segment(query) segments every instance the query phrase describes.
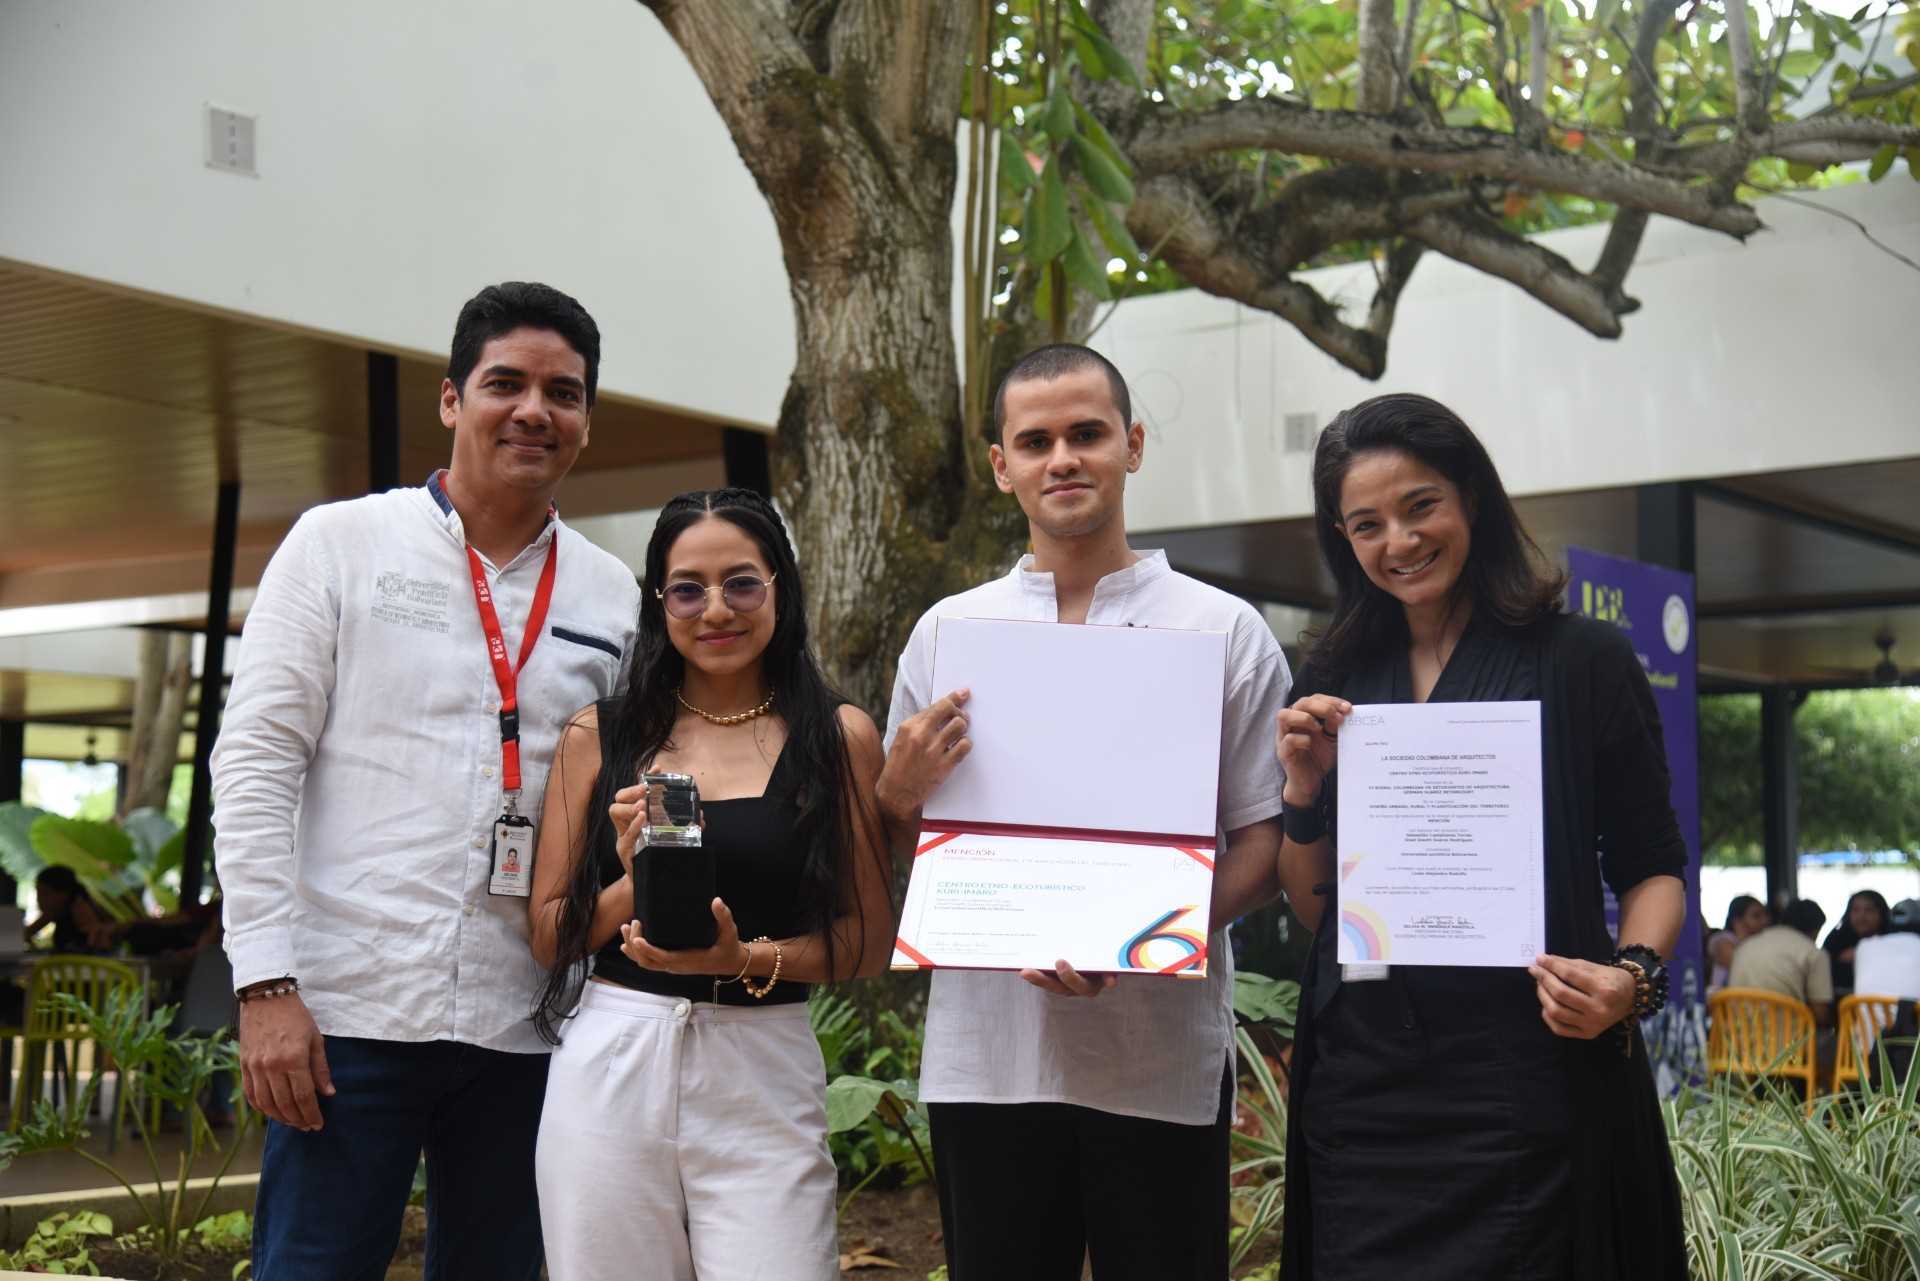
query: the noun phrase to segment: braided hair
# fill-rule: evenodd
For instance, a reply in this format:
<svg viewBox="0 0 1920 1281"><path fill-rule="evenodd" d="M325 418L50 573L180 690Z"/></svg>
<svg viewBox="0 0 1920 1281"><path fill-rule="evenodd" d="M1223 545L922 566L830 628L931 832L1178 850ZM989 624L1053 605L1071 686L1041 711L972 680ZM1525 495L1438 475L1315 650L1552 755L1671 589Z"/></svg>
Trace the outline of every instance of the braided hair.
<svg viewBox="0 0 1920 1281"><path fill-rule="evenodd" d="M634 654L609 722L601 724L602 777L636 780L641 764L670 747L678 710L675 693L684 680L685 660L669 639L663 606L655 591L664 583L669 553L680 535L699 521L715 518L734 524L756 543L778 583L775 627L759 662L788 732L787 755L796 780L793 842L802 859L801 929L824 935L829 973L836 973L833 920L844 912L861 913L852 873L856 827L872 821L870 807L859 806L853 792L852 771L837 709L848 701L828 684L810 648L802 577L783 521L767 497L750 490L731 487L680 494L663 508L648 544ZM573 869L556 921L556 956L532 1014L537 1030L549 1043L558 1044L560 1026L578 1003L584 982L593 909L601 888L596 850L616 835L604 805L595 801L583 832L567 834Z"/></svg>

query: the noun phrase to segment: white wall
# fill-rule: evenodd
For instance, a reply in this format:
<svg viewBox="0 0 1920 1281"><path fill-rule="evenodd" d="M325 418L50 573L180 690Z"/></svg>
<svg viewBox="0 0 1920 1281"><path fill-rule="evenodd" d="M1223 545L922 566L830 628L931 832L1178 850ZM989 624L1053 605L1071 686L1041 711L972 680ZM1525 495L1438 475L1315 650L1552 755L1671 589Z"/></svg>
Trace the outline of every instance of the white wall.
<svg viewBox="0 0 1920 1281"><path fill-rule="evenodd" d="M774 421L793 359L792 313L772 218L684 57L635 0L411 0L338 0L320 7L221 0L5 0L0 14L0 256L386 347L441 352L459 303L485 280L542 277L581 296L606 331L605 388L696 413L767 427ZM1382 390L1421 390L1453 404L1487 439L1512 490L1525 493L1913 455L1920 445L1911 373L1920 325L1920 278L1881 254L1840 218L1774 201L1750 244L1656 219L1628 289L1645 302L1616 343L1596 339L1513 288L1429 253L1402 301L1386 378L1370 384L1342 370L1277 319L1192 291L1124 303L1096 340L1128 371L1153 434L1151 457L1130 498L1131 524L1148 529L1285 517L1307 511L1307 455L1282 453L1282 415L1310 411L1322 424L1338 410ZM1910 256L1920 257L1920 187L1901 174L1822 197ZM259 179L235 177L203 166L206 102L258 115ZM1372 289L1362 264L1312 273L1319 288L1362 312ZM1545 238L1578 264L1592 263L1604 230L1585 227Z"/></svg>
<svg viewBox="0 0 1920 1281"><path fill-rule="evenodd" d="M793 362L792 316L776 231L765 205L692 70L652 15L633 0L333 0L317 6L218 0L5 0L0 18L0 256L392 349L444 352L459 305L485 282L541 278L579 297L604 330L604 389L745 424L771 426ZM236 177L204 166L206 103L257 116L258 178Z"/></svg>
<svg viewBox="0 0 1920 1281"><path fill-rule="evenodd" d="M1385 377L1372 384L1344 370L1274 317L1193 290L1124 302L1094 341L1127 373L1150 434L1147 464L1129 486L1129 524L1143 530L1285 518L1311 513L1310 454L1284 452L1283 415L1310 412L1321 427L1342 408L1389 391L1419 391L1448 403L1485 439L1511 491L1526 494L1920 455L1920 407L1912 377L1920 359L1920 276L1873 248L1852 224L1826 213L1774 200L1760 204L1768 228L1745 244L1668 220L1654 220L1627 289L1644 303L1615 342L1600 341L1515 288L1429 252L1399 304ZM1920 188L1900 171L1877 185L1840 188L1818 198L1830 210L1857 218L1909 258L1920 258ZM1373 293L1371 271L1361 263L1307 274L1316 287L1362 317ZM1592 265L1605 233L1596 226L1548 235L1542 241L1577 264Z"/></svg>

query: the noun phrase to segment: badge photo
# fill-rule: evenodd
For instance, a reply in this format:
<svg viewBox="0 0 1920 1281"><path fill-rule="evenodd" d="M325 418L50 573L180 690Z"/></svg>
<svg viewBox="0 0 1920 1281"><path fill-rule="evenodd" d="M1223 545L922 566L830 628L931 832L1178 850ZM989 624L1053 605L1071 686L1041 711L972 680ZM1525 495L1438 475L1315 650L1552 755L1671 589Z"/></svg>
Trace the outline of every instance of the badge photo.
<svg viewBox="0 0 1920 1281"><path fill-rule="evenodd" d="M516 814L506 814L495 821L493 832L489 893L496 896L529 897L534 856L534 828L531 820Z"/></svg>

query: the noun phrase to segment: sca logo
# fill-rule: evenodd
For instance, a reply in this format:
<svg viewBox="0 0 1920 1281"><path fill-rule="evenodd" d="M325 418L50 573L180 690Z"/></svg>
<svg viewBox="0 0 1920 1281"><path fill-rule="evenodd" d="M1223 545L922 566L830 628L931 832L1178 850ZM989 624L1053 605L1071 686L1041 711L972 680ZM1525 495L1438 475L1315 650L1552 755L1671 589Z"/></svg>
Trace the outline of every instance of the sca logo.
<svg viewBox="0 0 1920 1281"><path fill-rule="evenodd" d="M1630 630L1631 624L1624 607L1624 591L1620 588L1608 586L1590 581L1582 581L1580 589L1580 614Z"/></svg>

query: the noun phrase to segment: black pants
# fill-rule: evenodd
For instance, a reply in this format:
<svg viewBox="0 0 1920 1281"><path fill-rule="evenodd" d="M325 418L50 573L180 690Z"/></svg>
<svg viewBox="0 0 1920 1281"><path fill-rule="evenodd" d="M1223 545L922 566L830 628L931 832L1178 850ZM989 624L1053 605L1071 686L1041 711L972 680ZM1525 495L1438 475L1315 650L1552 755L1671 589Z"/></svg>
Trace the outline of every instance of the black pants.
<svg viewBox="0 0 1920 1281"><path fill-rule="evenodd" d="M1220 1110L1213 1124L1193 1126L1124 1116L1067 1104L930 1103L929 1107L941 1214L950 1281L1078 1281L1088 1255L1097 1281L1224 1281L1227 1276L1228 1178L1232 1082L1230 1071L1223 1081Z"/></svg>

